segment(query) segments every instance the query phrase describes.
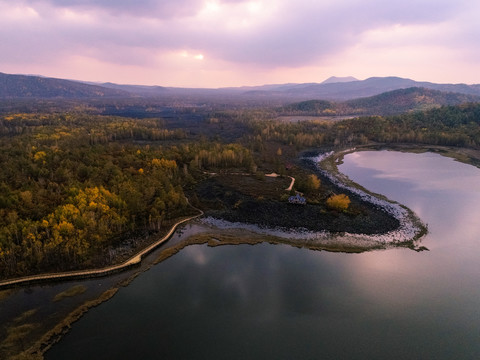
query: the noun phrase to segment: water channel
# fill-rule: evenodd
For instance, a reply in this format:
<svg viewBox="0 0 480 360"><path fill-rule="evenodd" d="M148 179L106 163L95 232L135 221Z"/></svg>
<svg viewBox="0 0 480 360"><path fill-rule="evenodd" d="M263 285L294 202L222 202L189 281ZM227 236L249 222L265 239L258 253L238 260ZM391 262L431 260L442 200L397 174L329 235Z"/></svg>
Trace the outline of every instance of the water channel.
<svg viewBox="0 0 480 360"><path fill-rule="evenodd" d="M399 248L355 254L333 253L269 244L210 247L203 245L191 245L137 277L129 286L123 288L110 300L91 310L75 324L70 332L46 354L46 360L103 359L479 359L480 352L480 169L431 153L416 154L385 151L376 151L348 154L339 169L353 180L370 190L407 205L429 226L429 233L421 242L429 251L416 252L405 248ZM195 224L187 226L185 231L195 230Z"/></svg>

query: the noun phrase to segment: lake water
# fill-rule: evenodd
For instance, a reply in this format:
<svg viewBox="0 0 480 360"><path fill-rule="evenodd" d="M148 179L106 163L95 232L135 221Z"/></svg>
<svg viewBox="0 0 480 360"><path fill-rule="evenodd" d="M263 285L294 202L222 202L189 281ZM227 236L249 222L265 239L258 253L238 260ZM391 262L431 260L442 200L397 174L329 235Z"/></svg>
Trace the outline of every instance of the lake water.
<svg viewBox="0 0 480 360"><path fill-rule="evenodd" d="M46 354L47 360L80 359L415 359L479 359L480 352L480 169L432 153L414 154L381 151L355 153L346 156L341 171L366 188L409 206L429 225L429 233L421 243L431 251L417 252L404 248L355 254L331 253L271 244L212 247L192 245L142 274L127 287L121 289L111 300L88 312L57 345Z"/></svg>

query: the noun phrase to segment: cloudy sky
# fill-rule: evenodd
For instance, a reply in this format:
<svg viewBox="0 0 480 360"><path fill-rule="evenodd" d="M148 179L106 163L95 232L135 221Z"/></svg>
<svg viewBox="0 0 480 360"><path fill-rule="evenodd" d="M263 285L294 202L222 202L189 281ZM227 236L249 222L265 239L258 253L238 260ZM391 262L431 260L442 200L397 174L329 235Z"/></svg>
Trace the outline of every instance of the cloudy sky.
<svg viewBox="0 0 480 360"><path fill-rule="evenodd" d="M0 0L0 72L30 74L81 80L137 84L198 87L213 87L295 82L320 82L331 76L352 76L363 79L373 76L401 76L423 81L458 83L480 83L480 1L474 0L250 0Z"/></svg>

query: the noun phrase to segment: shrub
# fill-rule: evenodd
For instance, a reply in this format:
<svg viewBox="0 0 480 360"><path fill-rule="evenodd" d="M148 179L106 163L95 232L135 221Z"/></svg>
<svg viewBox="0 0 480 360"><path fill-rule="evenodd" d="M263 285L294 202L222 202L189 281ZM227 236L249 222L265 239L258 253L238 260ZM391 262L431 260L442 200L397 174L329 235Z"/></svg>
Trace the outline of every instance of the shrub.
<svg viewBox="0 0 480 360"><path fill-rule="evenodd" d="M346 211L348 208L351 201L350 200L348 196L344 194L339 194L337 195L333 195L328 198L326 202L327 206L332 209L339 211Z"/></svg>

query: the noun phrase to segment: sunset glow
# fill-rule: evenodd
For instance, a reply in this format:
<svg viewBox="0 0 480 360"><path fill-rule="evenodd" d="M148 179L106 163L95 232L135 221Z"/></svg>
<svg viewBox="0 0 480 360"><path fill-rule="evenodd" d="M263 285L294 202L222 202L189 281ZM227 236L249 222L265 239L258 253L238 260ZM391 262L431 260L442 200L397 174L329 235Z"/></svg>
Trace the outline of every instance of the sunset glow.
<svg viewBox="0 0 480 360"><path fill-rule="evenodd" d="M104 0L98 1L24 0L16 2L0 0L1 41L0 72L31 74L84 80L171 86L206 87L234 86L286 82L319 82L331 76L352 76L362 79L373 76L400 76L422 81L480 84L478 40L480 33L476 14L480 13L480 3L467 0L452 2L427 0L393 3L376 0L361 2L349 0L315 2L304 0L293 2L285 0L198 0L114 2ZM178 56L186 61L173 61L171 54ZM190 60L198 65L192 72Z"/></svg>

